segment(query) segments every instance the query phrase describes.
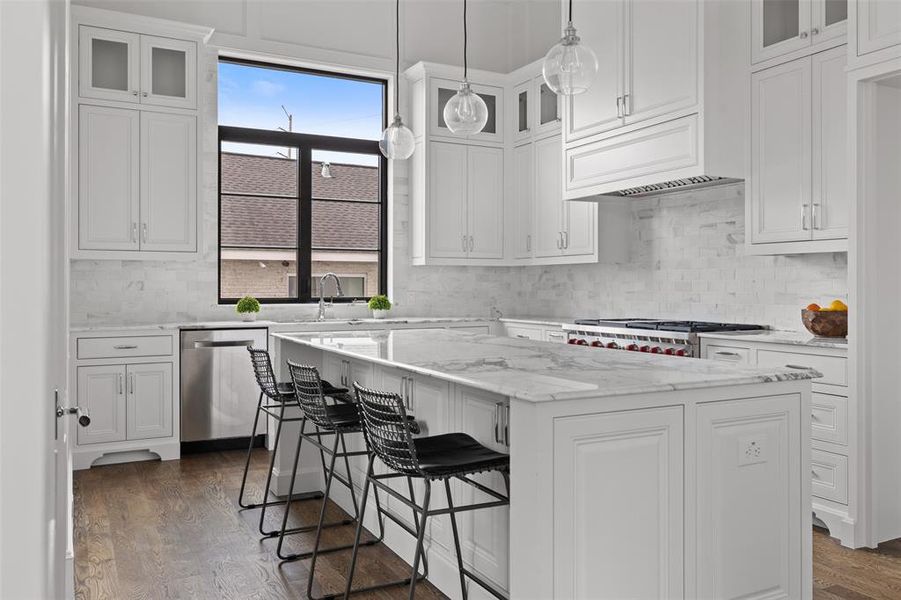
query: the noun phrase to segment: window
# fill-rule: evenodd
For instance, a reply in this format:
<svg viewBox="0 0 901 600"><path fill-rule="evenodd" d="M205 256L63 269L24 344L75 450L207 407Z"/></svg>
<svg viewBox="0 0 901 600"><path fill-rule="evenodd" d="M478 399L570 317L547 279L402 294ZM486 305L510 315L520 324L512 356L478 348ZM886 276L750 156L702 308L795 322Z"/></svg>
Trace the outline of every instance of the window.
<svg viewBox="0 0 901 600"><path fill-rule="evenodd" d="M378 140L386 121L385 81L336 75L223 58L219 71L220 122L219 132L219 303L232 303L247 293L267 303L300 303L318 300L320 278L331 271L340 277L345 302L387 292L387 163L378 150ZM334 293L334 284L326 283L325 295Z"/></svg>

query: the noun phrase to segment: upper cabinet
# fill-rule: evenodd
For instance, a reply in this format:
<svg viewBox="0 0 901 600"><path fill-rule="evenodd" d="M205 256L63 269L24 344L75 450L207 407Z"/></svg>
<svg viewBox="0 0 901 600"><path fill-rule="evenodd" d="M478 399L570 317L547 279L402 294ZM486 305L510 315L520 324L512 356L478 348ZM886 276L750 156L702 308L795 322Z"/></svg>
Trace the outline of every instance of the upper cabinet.
<svg viewBox="0 0 901 600"><path fill-rule="evenodd" d="M196 107L196 42L180 40L82 25L79 29L79 96L86 98L192 109Z"/></svg>
<svg viewBox="0 0 901 600"><path fill-rule="evenodd" d="M852 23L856 22L856 27L852 27L852 42L856 33L856 43L851 44L851 55L859 59L859 63L866 64L901 56L901 3L897 0L850 0Z"/></svg>
<svg viewBox="0 0 901 600"><path fill-rule="evenodd" d="M752 63L756 64L794 52L806 53L819 51L832 45L844 43L847 30L848 10L848 0L751 0Z"/></svg>
<svg viewBox="0 0 901 600"><path fill-rule="evenodd" d="M561 128L561 98L549 88L541 75L525 80L512 88L512 138L515 144L533 137L542 137L559 133ZM530 69L524 75L529 76L534 69Z"/></svg>
<svg viewBox="0 0 901 600"><path fill-rule="evenodd" d="M847 250L849 213L847 166L846 49L842 46L752 73L751 175L748 185L747 215L750 252L772 254Z"/></svg>
<svg viewBox="0 0 901 600"><path fill-rule="evenodd" d="M482 141L494 143L503 143L504 139L503 123L504 93L503 87L479 83L472 81L471 86L473 91L485 102L488 112L488 119L482 132L461 138L471 141ZM431 135L438 137L452 137L461 139L449 130L445 122L444 115L444 108L447 103L458 91L460 84L458 80L433 77L429 82L428 122Z"/></svg>

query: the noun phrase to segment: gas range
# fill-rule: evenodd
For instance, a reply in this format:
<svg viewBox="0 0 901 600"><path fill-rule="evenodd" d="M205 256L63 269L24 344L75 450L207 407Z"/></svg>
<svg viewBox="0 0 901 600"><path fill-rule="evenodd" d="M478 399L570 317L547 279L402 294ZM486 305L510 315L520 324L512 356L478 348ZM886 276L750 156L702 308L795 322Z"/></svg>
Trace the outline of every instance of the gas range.
<svg viewBox="0 0 901 600"><path fill-rule="evenodd" d="M766 329L761 325L654 319L622 319L577 319L573 324L564 324L563 329L568 333L568 344L687 357L700 357L699 333L733 331L749 331Z"/></svg>

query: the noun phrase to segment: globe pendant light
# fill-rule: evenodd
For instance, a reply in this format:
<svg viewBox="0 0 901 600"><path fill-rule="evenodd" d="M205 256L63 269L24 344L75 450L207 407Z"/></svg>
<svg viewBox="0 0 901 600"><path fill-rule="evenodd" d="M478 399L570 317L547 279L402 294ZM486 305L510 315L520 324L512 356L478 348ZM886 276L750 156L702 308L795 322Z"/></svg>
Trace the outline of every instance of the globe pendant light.
<svg viewBox="0 0 901 600"><path fill-rule="evenodd" d="M459 90L446 104L443 111L444 121L450 131L455 134L464 135L471 135L481 132L488 120L488 109L484 100L477 94L473 92L467 78L468 73L467 52L467 1L463 0L464 64L464 77Z"/></svg>
<svg viewBox="0 0 901 600"><path fill-rule="evenodd" d="M400 83L399 72L399 0L396 1L396 74L394 92L395 90L395 114L392 122L383 132L379 142L380 151L386 158L396 160L405 160L413 154L415 145L413 133L404 123L399 112L399 87Z"/></svg>
<svg viewBox="0 0 901 600"><path fill-rule="evenodd" d="M565 95L572 95L584 93L593 83L598 71L598 64L597 59L593 51L581 43L572 22L572 0L569 0L569 21L564 31L564 35L560 42L549 50L543 62L542 69L544 79L547 84L555 93Z"/></svg>

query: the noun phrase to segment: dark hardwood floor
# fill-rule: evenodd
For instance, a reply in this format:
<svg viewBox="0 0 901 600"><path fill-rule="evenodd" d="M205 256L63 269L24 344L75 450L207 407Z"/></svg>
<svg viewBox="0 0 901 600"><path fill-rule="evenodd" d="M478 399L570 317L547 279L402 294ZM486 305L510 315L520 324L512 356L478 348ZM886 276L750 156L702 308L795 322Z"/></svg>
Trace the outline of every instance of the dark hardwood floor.
<svg viewBox="0 0 901 600"><path fill-rule="evenodd" d="M266 600L305 598L309 560L279 565L274 553L274 540L260 541L257 531L258 510L239 511L236 504L245 453L237 451L190 455L179 461L133 463L93 468L75 473L75 550L76 598L83 600L205 599ZM820 531L814 531L814 600L896 600L901 597L901 539L882 545L876 550L847 550ZM406 575L410 567L388 549L382 546L364 549L355 581L363 585ZM342 590L349 552L322 555L317 566L317 594ZM250 480L252 498L259 498L269 454L262 450L255 452ZM297 503L293 521L315 522L318 517L318 501ZM352 527L328 529L323 544L351 543ZM407 588L395 588L354 598L407 598ZM310 546L313 537L303 534L290 537L291 552ZM417 588L417 597L428 600L445 597L427 583ZM274 528L281 514L279 506L270 512L269 525ZM330 504L330 516L336 518L342 511Z"/></svg>

